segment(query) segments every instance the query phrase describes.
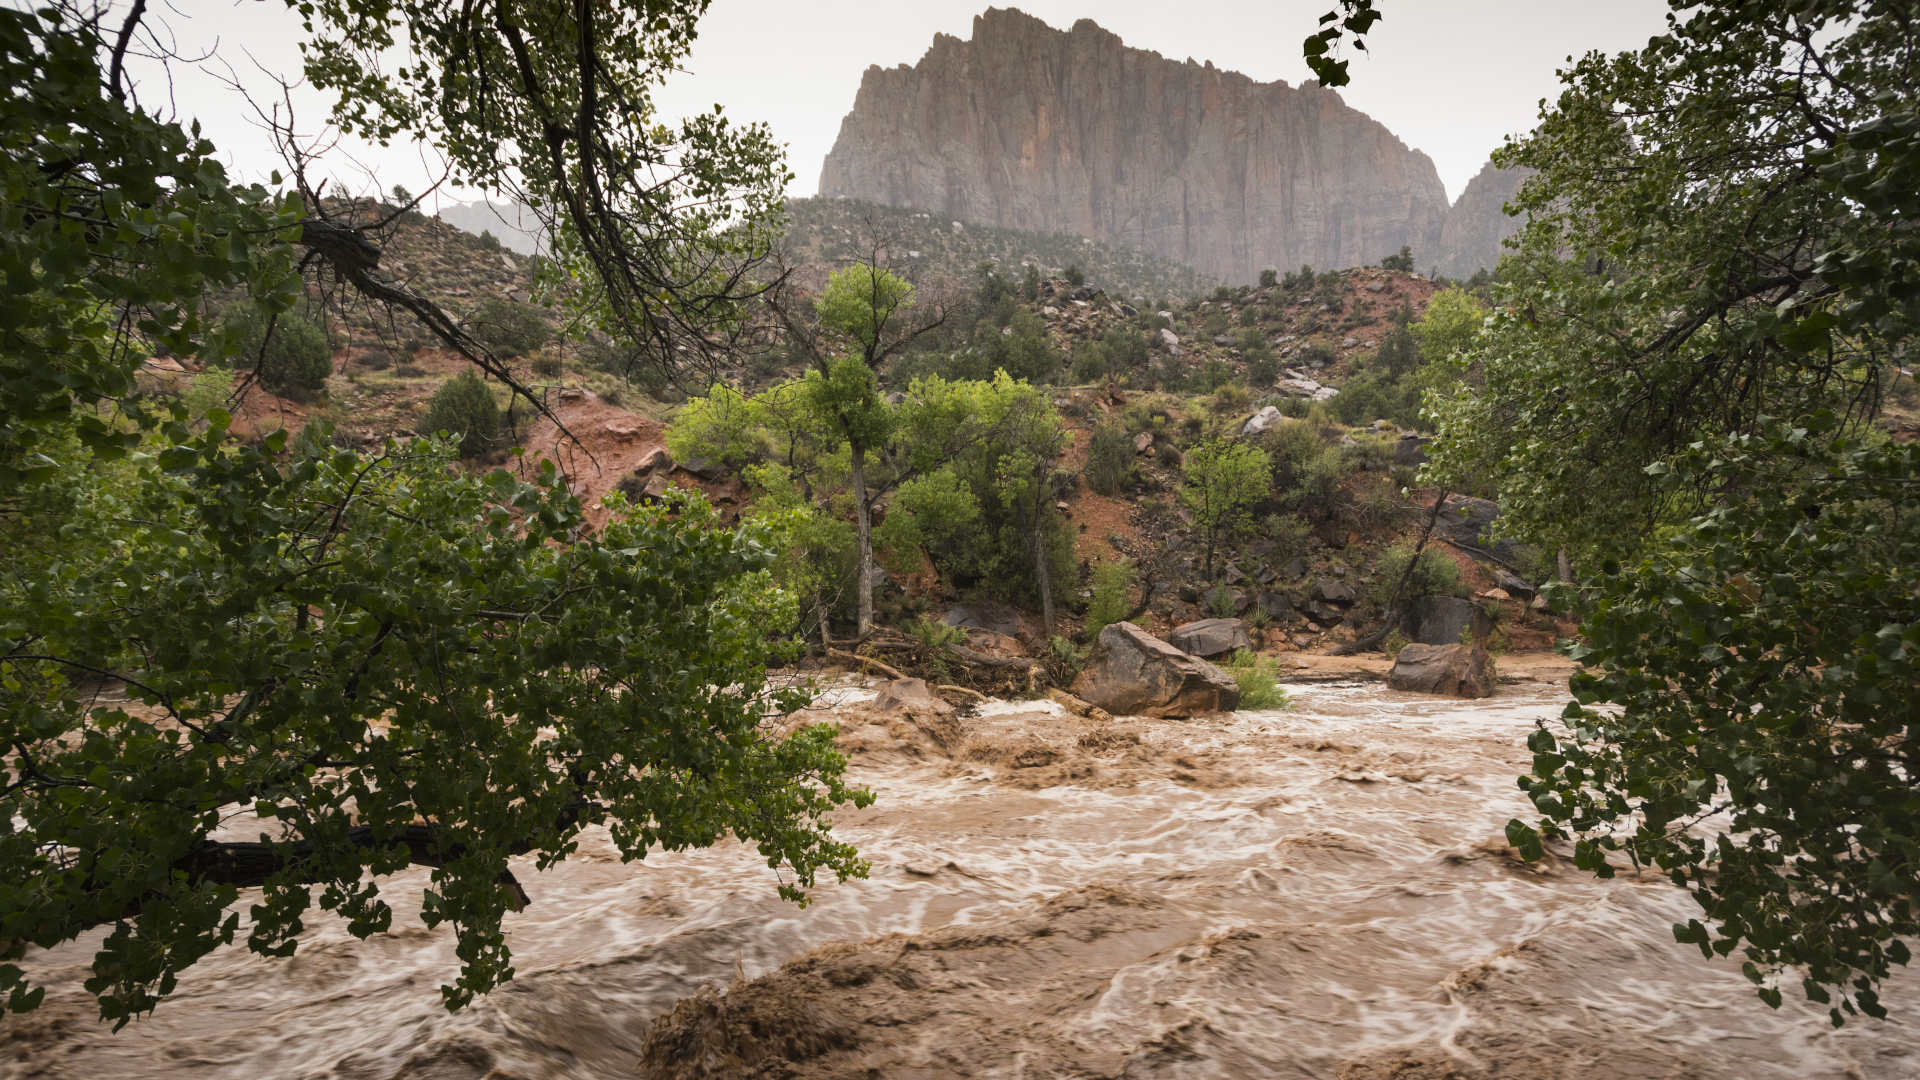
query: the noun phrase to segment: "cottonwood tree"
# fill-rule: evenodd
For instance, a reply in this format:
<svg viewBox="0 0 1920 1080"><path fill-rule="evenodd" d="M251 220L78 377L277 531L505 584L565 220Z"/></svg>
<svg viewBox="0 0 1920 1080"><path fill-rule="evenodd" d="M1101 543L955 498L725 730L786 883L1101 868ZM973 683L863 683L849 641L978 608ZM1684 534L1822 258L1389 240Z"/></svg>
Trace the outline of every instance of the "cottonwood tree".
<svg viewBox="0 0 1920 1080"><path fill-rule="evenodd" d="M833 426L849 444L859 550L857 635L864 637L872 630L874 561L872 539L872 501L876 495L867 484L868 455L884 444L896 429L894 412L879 392L878 374L883 364L944 324L953 308L954 298L940 291L921 304L916 285L893 271L892 254L901 240L869 220L863 259L835 271L818 294L810 297L791 287L776 289L766 296L767 307L781 324L791 343L809 358L811 368L806 394L818 414Z"/></svg>
<svg viewBox="0 0 1920 1080"><path fill-rule="evenodd" d="M239 934L238 889L259 886L246 943L263 955L289 955L315 900L363 937L389 925L379 878L412 862L433 868L424 917L455 926L462 972L441 990L450 1009L513 976L501 919L530 898L506 868L516 854L547 867L571 854L581 829L603 823L626 858L740 836L788 874L780 891L798 900L819 870L858 875L865 865L827 833L829 808L868 797L839 783L845 763L820 730L775 737L762 718L795 702L766 686L767 627L790 624L792 600L767 579L781 520L728 529L695 499L615 518L595 537L557 474L465 476L432 440L364 454L330 448L327 428L235 446L222 409L195 418L139 392L137 369L152 350L220 361L241 335L209 330L199 314L210 292L242 291L270 322L293 308L307 271L409 312L492 376L519 387L514 369L381 269L377 234L333 214L301 176L279 189L229 182L210 142L143 107L125 71L155 15L140 2L123 11L69 4L0 13L0 258L9 286L0 314L0 531L10 556L0 573L0 986L17 1012L43 999L15 959L107 925L88 985L105 1016L124 1023L173 991L190 965ZM709 350L763 285L750 275L776 217L785 168L764 132L705 117L668 132L653 121L647 91L685 52L703 4L602 4L501 0L475 5L327 0L307 6L307 76L340 92L339 123L378 137L421 134L445 151L460 179L484 187L517 183L557 226L556 273L585 283L572 302L666 369ZM374 62L399 37L413 53L403 69Z"/></svg>
<svg viewBox="0 0 1920 1080"><path fill-rule="evenodd" d="M1537 168L1512 205L1531 216L1494 287L1494 315L1463 358L1485 373L1485 389L1442 406L1435 478L1494 487L1504 528L1522 540L1579 551L1590 579L1559 596L1586 618L1566 737L1536 733L1534 773L1522 780L1542 817L1510 826L1510 838L1537 858L1542 834L1574 838L1578 865L1606 876L1608 852L1624 852L1691 888L1703 911L1674 934L1714 955L1740 954L1763 999L1777 1007L1791 968L1837 1024L1856 1010L1882 1016L1876 989L1916 931L1910 900L1920 888L1920 832L1908 746L1914 733L1913 455L1869 431L1890 366L1907 353L1920 310L1920 38L1915 3L1838 0L1779 5L1715 2L1679 6L1667 32L1636 53L1582 58L1534 132L1496 154L1498 165Z"/></svg>

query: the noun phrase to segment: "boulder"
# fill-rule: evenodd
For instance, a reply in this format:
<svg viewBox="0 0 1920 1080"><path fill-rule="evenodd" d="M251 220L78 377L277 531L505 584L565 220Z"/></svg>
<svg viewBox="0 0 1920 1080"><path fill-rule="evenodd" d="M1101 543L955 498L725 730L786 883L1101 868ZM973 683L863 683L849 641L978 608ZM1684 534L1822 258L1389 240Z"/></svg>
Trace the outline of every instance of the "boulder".
<svg viewBox="0 0 1920 1080"><path fill-rule="evenodd" d="M944 715L954 711L952 706L932 693L923 679L907 678L879 684L879 692L872 704L876 710L928 709Z"/></svg>
<svg viewBox="0 0 1920 1080"><path fill-rule="evenodd" d="M1453 545L1478 560L1511 563L1515 557L1517 545L1512 539L1489 540L1486 535L1499 513L1499 506L1490 500L1457 496L1450 498L1436 521L1435 532Z"/></svg>
<svg viewBox="0 0 1920 1080"><path fill-rule="evenodd" d="M943 621L945 625L987 630L1029 643L1033 634L1018 612L1006 605L991 601L970 601L952 607Z"/></svg>
<svg viewBox="0 0 1920 1080"><path fill-rule="evenodd" d="M1399 691L1465 698L1482 698L1491 696L1493 685L1487 652L1478 646L1410 644L1400 650L1389 676L1389 688Z"/></svg>
<svg viewBox="0 0 1920 1080"><path fill-rule="evenodd" d="M1345 617L1345 613L1339 609L1318 600L1314 600L1307 603L1302 610L1310 619L1322 626L1329 626L1338 625Z"/></svg>
<svg viewBox="0 0 1920 1080"><path fill-rule="evenodd" d="M1210 618L1182 625L1169 634L1169 644L1191 655L1206 658L1229 655L1237 649L1251 648L1251 642L1246 632L1244 623L1239 619Z"/></svg>
<svg viewBox="0 0 1920 1080"><path fill-rule="evenodd" d="M1313 599L1335 604L1348 605L1358 599L1353 589L1344 583L1321 578L1316 580L1312 590Z"/></svg>
<svg viewBox="0 0 1920 1080"><path fill-rule="evenodd" d="M1144 453L1153 446L1153 435L1149 432L1143 432L1138 434L1134 438L1133 443L1136 453Z"/></svg>
<svg viewBox="0 0 1920 1080"><path fill-rule="evenodd" d="M1069 689L1073 695L1116 716L1186 717L1235 709L1241 700L1238 685L1230 675L1202 659L1188 655L1127 621L1107 625L1097 638L1085 667Z"/></svg>
<svg viewBox="0 0 1920 1080"><path fill-rule="evenodd" d="M1275 591L1262 593L1258 602L1271 621L1277 622L1291 618L1294 613L1290 600L1285 594Z"/></svg>
<svg viewBox="0 0 1920 1080"><path fill-rule="evenodd" d="M1236 585L1245 580L1246 574L1232 561L1228 561L1224 568L1223 579L1229 585Z"/></svg>
<svg viewBox="0 0 1920 1080"><path fill-rule="evenodd" d="M1179 345L1179 339L1177 335L1169 329L1163 328L1159 331L1160 340L1167 347L1175 347Z"/></svg>
<svg viewBox="0 0 1920 1080"><path fill-rule="evenodd" d="M1307 566L1301 559L1295 558L1284 567L1282 572L1290 578L1296 580L1304 576L1307 571Z"/></svg>
<svg viewBox="0 0 1920 1080"><path fill-rule="evenodd" d="M1492 630L1491 621L1480 604L1461 598L1446 596L1424 596L1413 601L1403 625L1404 631L1412 641L1430 645L1446 645L1460 643L1464 633L1470 632L1473 641L1483 640Z"/></svg>
<svg viewBox="0 0 1920 1080"><path fill-rule="evenodd" d="M1504 568L1496 567L1493 573L1497 585L1511 596L1523 600L1529 600L1534 596L1537 590L1522 578Z"/></svg>
<svg viewBox="0 0 1920 1080"><path fill-rule="evenodd" d="M1275 405L1266 405L1245 422L1241 433L1243 437L1258 434L1284 422L1286 418Z"/></svg>

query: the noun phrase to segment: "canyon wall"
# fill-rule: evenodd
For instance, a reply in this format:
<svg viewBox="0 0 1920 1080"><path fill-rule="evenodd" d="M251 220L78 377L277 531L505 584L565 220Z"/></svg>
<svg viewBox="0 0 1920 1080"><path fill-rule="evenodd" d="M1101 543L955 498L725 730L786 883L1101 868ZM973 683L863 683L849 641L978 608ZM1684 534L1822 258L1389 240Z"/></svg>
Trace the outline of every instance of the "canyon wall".
<svg viewBox="0 0 1920 1080"><path fill-rule="evenodd" d="M934 211L957 220L1094 237L1175 259L1225 281L1251 282L1263 268L1341 268L1372 263L1409 245L1423 267L1435 256L1449 206L1431 160L1318 84L1257 83L1246 76L1125 46L1118 37L1085 18L1063 32L1017 10L989 9L974 20L971 41L940 35L915 67L869 68L822 171L818 193Z"/></svg>
<svg viewBox="0 0 1920 1080"><path fill-rule="evenodd" d="M1502 241L1524 225L1525 217L1508 217L1503 210L1503 205L1515 195L1532 170L1523 168L1500 170L1490 162L1468 184L1447 214L1437 251L1417 259L1419 268L1436 267L1441 275L1464 279L1482 268L1493 271L1503 250Z"/></svg>

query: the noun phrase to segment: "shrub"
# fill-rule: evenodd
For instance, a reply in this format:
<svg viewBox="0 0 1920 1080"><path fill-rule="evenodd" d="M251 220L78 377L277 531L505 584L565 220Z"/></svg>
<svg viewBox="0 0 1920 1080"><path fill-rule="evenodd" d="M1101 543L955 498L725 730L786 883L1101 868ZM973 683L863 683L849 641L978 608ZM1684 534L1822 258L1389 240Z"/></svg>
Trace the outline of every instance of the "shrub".
<svg viewBox="0 0 1920 1080"><path fill-rule="evenodd" d="M1102 424L1095 428L1088 453L1086 480L1089 488L1102 495L1113 496L1120 493L1133 482L1135 471L1135 451L1131 437L1120 427L1110 424Z"/></svg>
<svg viewBox="0 0 1920 1080"><path fill-rule="evenodd" d="M1299 364L1310 366L1324 366L1333 364L1337 358L1332 349L1323 342L1315 341L1301 346L1294 355L1293 359Z"/></svg>
<svg viewBox="0 0 1920 1080"><path fill-rule="evenodd" d="M1109 370L1109 362L1104 350L1100 344L1095 342L1083 342L1075 348L1071 367L1072 377L1076 383L1086 384L1097 383L1107 378Z"/></svg>
<svg viewBox="0 0 1920 1080"><path fill-rule="evenodd" d="M1382 649L1390 659L1396 659L1400 652L1410 641L1396 628L1389 631L1382 642Z"/></svg>
<svg viewBox="0 0 1920 1080"><path fill-rule="evenodd" d="M1278 271L1274 268L1268 268L1260 271L1259 276L1259 286L1262 288L1270 288L1276 285L1278 281Z"/></svg>
<svg viewBox="0 0 1920 1080"><path fill-rule="evenodd" d="M531 366L535 374L545 377L556 377L560 375L563 367L562 362L557 356L544 355L533 360Z"/></svg>
<svg viewBox="0 0 1920 1080"><path fill-rule="evenodd" d="M1065 277L1070 284L1077 288L1085 284L1085 273L1076 262L1068 266L1065 272Z"/></svg>
<svg viewBox="0 0 1920 1080"><path fill-rule="evenodd" d="M1084 637L1090 641L1107 625L1123 620L1127 613L1128 590L1132 583L1133 569L1129 562L1122 560L1098 565L1093 572L1093 595L1089 608Z"/></svg>
<svg viewBox="0 0 1920 1080"><path fill-rule="evenodd" d="M1307 553L1307 541L1311 533L1311 524L1299 514L1269 514L1262 524L1263 533L1275 544L1272 554L1276 561L1283 562L1302 557Z"/></svg>
<svg viewBox="0 0 1920 1080"><path fill-rule="evenodd" d="M392 365L392 356L385 348L376 347L365 350L355 361L356 365L372 371L384 371Z"/></svg>
<svg viewBox="0 0 1920 1080"><path fill-rule="evenodd" d="M460 457L473 457L486 450L500 426L500 411L491 390L474 372L468 371L442 384L430 400L426 421L426 431L437 433L445 430L458 439Z"/></svg>
<svg viewBox="0 0 1920 1080"><path fill-rule="evenodd" d="M1470 596L1470 591L1457 564L1431 545L1421 551L1418 562L1408 580L1404 596L1409 599L1427 595ZM1412 557L1413 544L1403 541L1392 546L1380 559L1379 572L1369 589L1369 599L1378 605L1392 601L1393 592Z"/></svg>
<svg viewBox="0 0 1920 1080"><path fill-rule="evenodd" d="M1251 394L1246 387L1236 382L1227 382L1217 387L1213 393L1212 409L1218 415L1232 415L1246 410L1251 401Z"/></svg>
<svg viewBox="0 0 1920 1080"><path fill-rule="evenodd" d="M285 312L273 320L252 307L230 318L229 325L239 331L242 353L233 360L237 370L250 370L258 363L261 385L270 392L281 396L306 397L323 389L327 379L333 372L332 351L325 332L320 326L293 312Z"/></svg>
<svg viewBox="0 0 1920 1080"><path fill-rule="evenodd" d="M404 363L395 367L394 371L397 376L404 378L418 378L427 375L426 369L416 364Z"/></svg>
<svg viewBox="0 0 1920 1080"><path fill-rule="evenodd" d="M1233 599L1229 590L1223 585L1219 585L1206 595L1205 603L1205 610L1212 616L1216 618L1230 618L1235 614Z"/></svg>
<svg viewBox="0 0 1920 1080"><path fill-rule="evenodd" d="M1410 246L1403 246L1397 254L1384 257L1380 260L1380 266L1384 269L1412 273L1414 268L1414 261Z"/></svg>
<svg viewBox="0 0 1920 1080"><path fill-rule="evenodd" d="M1290 708L1289 694L1277 681L1278 658L1257 655L1244 648L1235 652L1227 664L1227 671L1233 676L1241 691L1240 710L1280 710Z"/></svg>
<svg viewBox="0 0 1920 1080"><path fill-rule="evenodd" d="M470 328L475 338L497 355L508 358L523 356L546 345L552 336L552 330L538 309L530 305L501 300L490 300L483 303L470 321Z"/></svg>
<svg viewBox="0 0 1920 1080"><path fill-rule="evenodd" d="M1217 286L1212 296L1212 300L1217 303L1221 303L1229 301L1235 296L1234 291L1229 287L1225 285Z"/></svg>

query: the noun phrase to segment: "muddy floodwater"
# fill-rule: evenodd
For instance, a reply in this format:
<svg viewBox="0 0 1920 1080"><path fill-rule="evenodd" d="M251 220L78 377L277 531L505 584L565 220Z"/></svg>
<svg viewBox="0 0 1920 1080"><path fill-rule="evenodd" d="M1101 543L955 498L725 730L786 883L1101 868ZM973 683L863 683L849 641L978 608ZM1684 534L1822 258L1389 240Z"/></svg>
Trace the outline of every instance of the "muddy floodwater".
<svg viewBox="0 0 1920 1080"><path fill-rule="evenodd" d="M1888 987L1893 1021L1857 1020L1838 1033L1792 989L1778 1013L1761 1006L1734 964L1673 944L1668 926L1697 913L1689 896L1653 876L1601 882L1552 860L1530 868L1507 853L1503 823L1528 809L1513 780L1528 765L1524 734L1565 700L1553 684L1513 687L1487 702L1454 702L1339 684L1293 687L1296 708L1195 721L1125 720L1099 725L1035 703L994 703L965 719L875 713L848 690L822 712L840 718L855 777L880 795L872 809L839 815L837 831L873 862L870 880L821 886L805 911L778 900L766 865L742 845L620 864L603 834L587 836L580 857L543 875L515 866L535 905L508 919L517 979L460 1015L444 1013L436 988L456 971L450 935L419 923L423 869L387 880L395 929L363 942L320 914L294 959L264 961L232 948L203 960L155 1015L109 1035L79 987L97 935L26 961L51 989L42 1011L0 1023L0 1077L431 1080L732 1076L922 1078L944 1077L1713 1078L1920 1078L1912 979Z"/></svg>

